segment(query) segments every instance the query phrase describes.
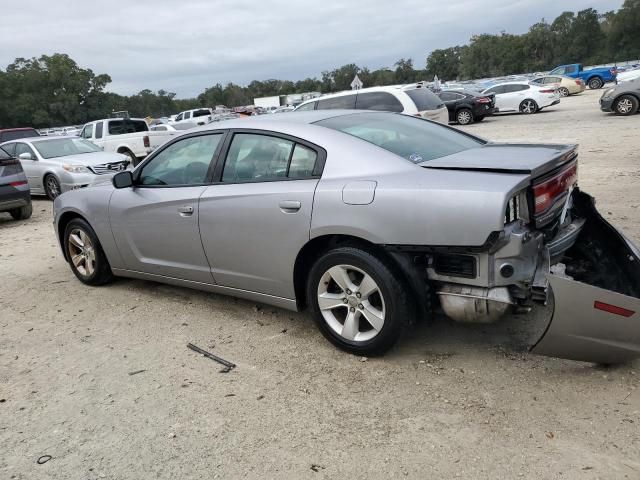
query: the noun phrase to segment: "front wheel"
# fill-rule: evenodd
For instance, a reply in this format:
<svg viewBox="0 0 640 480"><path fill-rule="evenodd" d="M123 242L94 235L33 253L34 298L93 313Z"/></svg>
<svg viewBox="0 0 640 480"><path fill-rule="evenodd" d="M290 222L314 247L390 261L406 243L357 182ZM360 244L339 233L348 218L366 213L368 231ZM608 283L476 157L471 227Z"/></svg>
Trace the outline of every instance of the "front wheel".
<svg viewBox="0 0 640 480"><path fill-rule="evenodd" d="M533 114L537 112L538 110L538 106L536 102L534 100L530 99L525 99L520 105L520 112L526 114Z"/></svg>
<svg viewBox="0 0 640 480"><path fill-rule="evenodd" d="M56 177L52 174L48 174L44 179L44 185L46 194L49 199L53 200L61 194L61 189L60 184Z"/></svg>
<svg viewBox="0 0 640 480"><path fill-rule="evenodd" d="M637 98L631 95L623 95L616 100L614 104L614 109L615 113L619 115L626 116L634 114L638 112L639 106L639 102Z"/></svg>
<svg viewBox="0 0 640 480"><path fill-rule="evenodd" d="M349 247L340 247L325 253L313 266L310 272L307 285L307 296L315 322L323 335L336 346L350 353L369 356L381 355L394 345L403 332L411 317L412 311L406 284L388 261L359 248Z"/></svg>
<svg viewBox="0 0 640 480"><path fill-rule="evenodd" d="M64 235L64 246L66 255L73 272L80 281L86 284L95 286L107 283L113 279L113 275L106 257L98 239L95 233L89 224L83 219L77 218L70 221L66 227Z"/></svg>
<svg viewBox="0 0 640 480"><path fill-rule="evenodd" d="M604 84L603 80L602 79L598 77L594 77L588 81L588 85L590 89L601 89Z"/></svg>
<svg viewBox="0 0 640 480"><path fill-rule="evenodd" d="M470 109L464 108L459 110L456 114L456 120L459 125L468 125L472 123L473 123L473 115Z"/></svg>

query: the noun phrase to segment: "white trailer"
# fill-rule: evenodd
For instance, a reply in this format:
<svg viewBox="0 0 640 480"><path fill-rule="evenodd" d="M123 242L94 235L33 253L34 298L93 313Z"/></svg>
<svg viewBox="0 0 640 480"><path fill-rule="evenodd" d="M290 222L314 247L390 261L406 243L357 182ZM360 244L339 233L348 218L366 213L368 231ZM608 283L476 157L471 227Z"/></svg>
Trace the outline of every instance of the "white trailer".
<svg viewBox="0 0 640 480"><path fill-rule="evenodd" d="M254 98L254 104L256 107L260 107L268 109L271 108L276 108L281 106L280 100L280 96L272 96L269 97Z"/></svg>

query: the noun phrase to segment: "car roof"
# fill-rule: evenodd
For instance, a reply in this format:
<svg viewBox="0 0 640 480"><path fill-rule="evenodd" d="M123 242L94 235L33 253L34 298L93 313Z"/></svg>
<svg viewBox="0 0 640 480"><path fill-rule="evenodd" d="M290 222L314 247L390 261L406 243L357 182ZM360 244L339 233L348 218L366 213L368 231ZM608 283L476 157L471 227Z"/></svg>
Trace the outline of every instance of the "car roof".
<svg viewBox="0 0 640 480"><path fill-rule="evenodd" d="M10 140L2 143L28 142L39 141L50 141L64 139L78 139L81 137L71 136L46 136L37 136L21 138Z"/></svg>
<svg viewBox="0 0 640 480"><path fill-rule="evenodd" d="M405 92L408 90L423 89L428 90L427 86L417 83L405 84L382 86L378 86L363 88L355 90L346 90L339 92L327 94L307 100L298 105L298 106L310 103L315 101L349 95L353 95L371 92L383 92L394 93Z"/></svg>
<svg viewBox="0 0 640 480"><path fill-rule="evenodd" d="M18 127L16 128L12 128L0 129L0 132L10 132L19 131L36 130L35 128L31 127Z"/></svg>

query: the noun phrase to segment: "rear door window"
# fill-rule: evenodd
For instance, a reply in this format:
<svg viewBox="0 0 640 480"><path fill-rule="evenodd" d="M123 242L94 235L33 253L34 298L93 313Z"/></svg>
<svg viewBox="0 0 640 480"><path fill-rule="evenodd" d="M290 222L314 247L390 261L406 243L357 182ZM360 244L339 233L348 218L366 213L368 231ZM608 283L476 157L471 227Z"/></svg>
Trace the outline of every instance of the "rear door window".
<svg viewBox="0 0 640 480"><path fill-rule="evenodd" d="M310 102L306 104L302 105L295 110L297 111L307 111L314 110L317 102L313 101L315 102Z"/></svg>
<svg viewBox="0 0 640 480"><path fill-rule="evenodd" d="M24 143L18 142L15 147L15 156L18 157L22 154L27 154L31 157L29 158L35 160L36 158L35 154L29 145L28 145Z"/></svg>
<svg viewBox="0 0 640 480"><path fill-rule="evenodd" d="M109 135L117 135L133 133L144 132L148 131L148 126L144 120L136 120L125 119L121 120L110 120L108 124L108 131Z"/></svg>
<svg viewBox="0 0 640 480"><path fill-rule="evenodd" d="M202 110L197 110L193 112L193 116L194 118L197 117L206 116L210 115L210 111L205 109L200 109Z"/></svg>
<svg viewBox="0 0 640 480"><path fill-rule="evenodd" d="M574 65L569 65L571 66L567 66L564 73L569 74L575 73L577 71L577 67Z"/></svg>
<svg viewBox="0 0 640 480"><path fill-rule="evenodd" d="M510 85L505 85L505 92L508 93L512 93L521 91L526 90L530 88L529 85L512 84Z"/></svg>
<svg viewBox="0 0 640 480"><path fill-rule="evenodd" d="M95 138L97 139L101 139L103 136L103 122L98 122L96 125L95 134Z"/></svg>
<svg viewBox="0 0 640 480"><path fill-rule="evenodd" d="M356 101L356 109L363 110L374 110L396 112L401 112L404 110L400 101L392 94L385 92L367 92L363 93L358 93Z"/></svg>
<svg viewBox="0 0 640 480"><path fill-rule="evenodd" d="M356 99L356 95L344 95L336 97L323 99L318 101L317 109L321 110L328 109L355 109Z"/></svg>
<svg viewBox="0 0 640 480"><path fill-rule="evenodd" d="M441 99L436 94L425 88L416 88L418 89L404 90L404 91L414 103L418 112L430 110L435 110L443 107L444 105Z"/></svg>

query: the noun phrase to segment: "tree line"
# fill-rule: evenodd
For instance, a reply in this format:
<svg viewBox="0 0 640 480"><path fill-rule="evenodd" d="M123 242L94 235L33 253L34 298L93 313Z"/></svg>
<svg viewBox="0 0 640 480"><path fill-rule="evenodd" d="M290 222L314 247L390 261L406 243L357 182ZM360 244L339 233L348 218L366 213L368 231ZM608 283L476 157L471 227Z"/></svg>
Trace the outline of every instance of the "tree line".
<svg viewBox="0 0 640 480"><path fill-rule="evenodd" d="M82 68L65 53L29 59L18 58L4 70L0 70L0 128L19 126L43 127L81 124L91 120L108 117L112 111L128 110L135 117L170 115L183 110L205 106L225 105L229 107L253 104L253 98L316 91L327 93L349 89L356 73L366 86L400 84L432 79L436 75L443 80L461 80L549 70L559 64L579 62L589 64L640 58L640 0L626 0L620 10L601 13L592 8L574 12L564 12L550 23L543 20L532 25L526 33L517 35L507 33L474 35L467 44L432 51L427 57L423 68L416 67L411 58L401 58L390 68L370 69L351 63L329 71L323 71L320 76L296 81L272 79L263 81L255 80L244 86L231 83L224 85L216 83L194 98L178 99L174 93L165 90L153 91L146 89L134 95L125 96L104 90L112 78L107 74L95 74L92 70Z"/></svg>

